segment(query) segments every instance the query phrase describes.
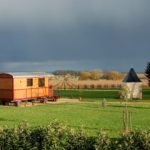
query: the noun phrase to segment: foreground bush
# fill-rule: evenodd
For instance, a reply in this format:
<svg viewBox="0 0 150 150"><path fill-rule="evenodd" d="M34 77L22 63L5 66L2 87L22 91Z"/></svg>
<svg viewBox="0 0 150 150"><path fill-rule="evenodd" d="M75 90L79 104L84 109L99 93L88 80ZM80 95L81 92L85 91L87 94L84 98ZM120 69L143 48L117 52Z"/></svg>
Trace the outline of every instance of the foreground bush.
<svg viewBox="0 0 150 150"><path fill-rule="evenodd" d="M82 129L76 130L69 128L63 124L56 122L52 123L46 127L41 127L29 128L27 124L22 124L19 126L15 128L6 128L0 129L0 150L96 150L146 150L150 150L150 131L139 131L131 132L131 133L127 135L123 135L120 137L116 139L109 138L106 133L102 132L101 132L95 137L89 137Z"/></svg>
<svg viewBox="0 0 150 150"><path fill-rule="evenodd" d="M41 127L29 128L27 124L22 124L19 126L15 128L5 128L0 130L0 150L68 150L90 150L94 149L94 143L95 141L93 137L88 137L81 129L76 131L62 124L57 122L52 123L46 127Z"/></svg>
<svg viewBox="0 0 150 150"><path fill-rule="evenodd" d="M134 131L130 133L130 134L122 136L121 139L118 139L118 143L117 148L119 150L123 150L121 149L126 150L150 150L150 131Z"/></svg>

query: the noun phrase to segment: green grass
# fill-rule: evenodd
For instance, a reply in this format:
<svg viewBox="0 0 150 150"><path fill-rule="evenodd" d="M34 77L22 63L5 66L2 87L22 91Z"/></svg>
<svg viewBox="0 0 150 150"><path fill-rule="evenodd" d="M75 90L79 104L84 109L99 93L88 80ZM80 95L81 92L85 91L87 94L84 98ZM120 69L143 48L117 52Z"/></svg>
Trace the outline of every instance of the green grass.
<svg viewBox="0 0 150 150"><path fill-rule="evenodd" d="M111 89L105 90L107 89L99 90L90 90L86 89L88 90L82 89L83 90L79 89L81 90L56 90L56 94L62 96L60 97L76 98L83 97L81 98L97 99L97 98L101 99L106 98L106 99L110 99L113 100L111 99L118 100L119 98L119 91L121 90L117 89ZM143 100L147 100L149 99L150 101L150 88L145 88L147 89L143 89Z"/></svg>
<svg viewBox="0 0 150 150"><path fill-rule="evenodd" d="M119 90L115 90L117 89L113 90L56 90L56 95L60 95L61 97L76 98L82 97L83 98L88 98L92 99L99 98L116 99L120 98L119 97Z"/></svg>
<svg viewBox="0 0 150 150"><path fill-rule="evenodd" d="M31 126L46 125L50 122L56 120L66 123L69 127L77 128L82 126L86 130L89 135L95 135L97 131L101 129L105 130L110 136L117 136L121 133L122 127L122 118L123 114L124 104L109 104L105 109L101 107L101 101L97 102L72 103L49 104L39 105L40 106L24 107L8 107L0 106L0 126L2 126L6 125L9 127L13 127L17 125L23 121L27 121ZM150 104L143 104L141 105L137 104L133 104L129 106L129 109L132 115L132 122L133 128L146 129L150 128Z"/></svg>
<svg viewBox="0 0 150 150"><path fill-rule="evenodd" d="M69 126L75 128L82 127L86 130L89 135L94 135L101 129L105 130L111 137L117 136L120 134L123 127L122 119L123 115L124 104L116 103L109 103L108 107L104 109L101 106L101 99L106 98L107 102L119 102L118 95L119 90L117 89L111 90L107 90L57 90L55 93L63 97L76 98L82 97L82 103L70 103L50 104L46 104L37 106L25 107L10 107L0 106L0 126L4 126L13 127L19 124L24 121L26 121L32 126L46 125L50 122L56 120L66 123ZM149 129L150 127L150 89L143 89L143 100L134 100L135 104L129 104L129 110L132 115L132 125L135 130L136 128L143 129ZM146 102L142 104L138 104L139 101Z"/></svg>
<svg viewBox="0 0 150 150"><path fill-rule="evenodd" d="M149 99L150 101L150 88L145 88L147 89L143 89L143 99Z"/></svg>

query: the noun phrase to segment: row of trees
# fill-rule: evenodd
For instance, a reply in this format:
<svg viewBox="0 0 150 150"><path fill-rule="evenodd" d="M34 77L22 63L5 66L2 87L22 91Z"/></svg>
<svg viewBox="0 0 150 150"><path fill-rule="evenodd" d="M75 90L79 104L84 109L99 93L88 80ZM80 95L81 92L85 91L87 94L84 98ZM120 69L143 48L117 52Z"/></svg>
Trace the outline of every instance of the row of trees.
<svg viewBox="0 0 150 150"><path fill-rule="evenodd" d="M64 76L69 74L70 75L75 76L79 76L80 71L79 73L79 71L69 70L57 70L53 72L51 72L55 75L60 75Z"/></svg>
<svg viewBox="0 0 150 150"><path fill-rule="evenodd" d="M117 71L103 72L100 70L95 70L93 71L83 71L79 73L79 79L81 80L85 80L89 79L94 80L104 79L111 80L119 80L124 78L124 74L120 72ZM145 70L145 75L147 78L149 86L150 86L150 62L148 62Z"/></svg>
<svg viewBox="0 0 150 150"><path fill-rule="evenodd" d="M96 70L92 71L84 71L80 72L79 76L79 80L89 80L87 79L96 80L102 79L113 80L118 80L123 79L124 75L123 73L115 71L105 72L100 71L102 70Z"/></svg>
<svg viewBox="0 0 150 150"><path fill-rule="evenodd" d="M66 70L56 70L58 71L54 71L53 74L56 75L64 75L64 76L68 74L69 74L73 76L79 77L80 80L89 80L87 79L96 80L102 79L113 80L118 80L123 79L124 75L123 73L116 71L104 72L100 70L88 71L82 71ZM148 62L145 70L145 76L147 77L149 85L150 87L150 62Z"/></svg>
<svg viewBox="0 0 150 150"><path fill-rule="evenodd" d="M118 80L123 79L124 75L123 73L115 71L104 72L101 70L85 71L81 71L65 70L58 70L53 72L54 75L64 76L68 75L67 76L69 75L77 77L79 77L79 80L97 80L101 79L114 80Z"/></svg>

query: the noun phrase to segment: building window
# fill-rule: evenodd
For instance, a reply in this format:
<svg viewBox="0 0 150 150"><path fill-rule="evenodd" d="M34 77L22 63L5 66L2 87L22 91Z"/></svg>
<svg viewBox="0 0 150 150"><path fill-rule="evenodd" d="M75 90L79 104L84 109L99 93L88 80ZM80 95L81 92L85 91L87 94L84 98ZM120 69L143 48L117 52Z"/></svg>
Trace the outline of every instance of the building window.
<svg viewBox="0 0 150 150"><path fill-rule="evenodd" d="M39 78L39 83L38 81L39 87L44 87L45 85L45 78Z"/></svg>
<svg viewBox="0 0 150 150"><path fill-rule="evenodd" d="M27 86L33 86L33 79L27 79Z"/></svg>

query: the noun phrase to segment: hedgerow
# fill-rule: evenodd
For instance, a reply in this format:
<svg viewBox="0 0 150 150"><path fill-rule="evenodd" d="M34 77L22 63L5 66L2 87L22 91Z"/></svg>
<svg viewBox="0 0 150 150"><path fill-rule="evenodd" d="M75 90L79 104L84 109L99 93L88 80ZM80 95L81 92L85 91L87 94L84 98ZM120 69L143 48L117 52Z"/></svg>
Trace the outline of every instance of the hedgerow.
<svg viewBox="0 0 150 150"><path fill-rule="evenodd" d="M55 122L51 122L48 126L42 127L42 126L31 128L25 123L22 124L14 128L9 128L5 127L0 129L0 150L150 150L150 131L135 131L128 133L130 134L122 135L114 140L114 138L110 138L105 132L101 131L96 135L98 136L89 136L81 129L76 130L69 127L61 123Z"/></svg>

